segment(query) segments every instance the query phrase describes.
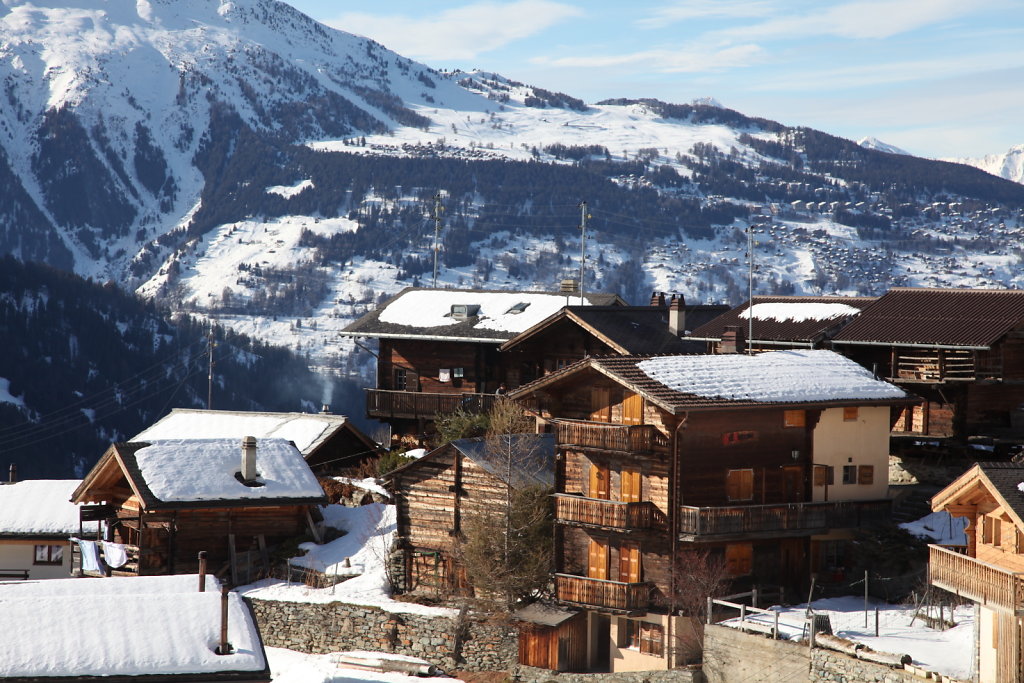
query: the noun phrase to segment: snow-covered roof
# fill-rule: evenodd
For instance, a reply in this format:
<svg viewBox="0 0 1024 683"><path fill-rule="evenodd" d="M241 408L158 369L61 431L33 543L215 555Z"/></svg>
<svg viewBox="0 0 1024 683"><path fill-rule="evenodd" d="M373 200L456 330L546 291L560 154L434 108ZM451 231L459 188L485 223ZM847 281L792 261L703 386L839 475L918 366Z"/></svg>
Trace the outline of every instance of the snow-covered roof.
<svg viewBox="0 0 1024 683"><path fill-rule="evenodd" d="M357 336L467 340L500 343L530 328L558 312L568 302L564 294L538 292L432 289L407 288L377 309L349 325L342 334L348 336ZM582 305L622 304L621 299L614 295L600 294L587 294ZM579 295L570 298L569 303L580 305Z"/></svg>
<svg viewBox="0 0 1024 683"><path fill-rule="evenodd" d="M275 438L292 441L298 450L307 456L338 430L342 428L354 429L346 416L321 413L284 413L175 409L166 416L132 438L132 442L173 439L198 439L231 438L240 439L248 435L258 439Z"/></svg>
<svg viewBox="0 0 1024 683"><path fill-rule="evenodd" d="M152 441L133 451L134 462L143 482L155 499L163 503L206 501L257 501L269 499L323 499L323 490L299 451L289 442L282 439L257 439L256 465L260 487L243 484L235 475L240 471L241 443L239 439L171 439Z"/></svg>
<svg viewBox="0 0 1024 683"><path fill-rule="evenodd" d="M221 600L217 580L208 575L206 592L197 592L198 577L194 575L77 579L0 583L0 598L4 627L4 655L0 659L0 679L9 678L91 676L132 676L206 674L214 682L222 672L252 672L245 680L269 680L265 654L249 610L237 593L229 594L228 639L235 653L221 656L213 650L219 644Z"/></svg>
<svg viewBox="0 0 1024 683"><path fill-rule="evenodd" d="M79 532L79 507L69 501L81 480L25 480L16 483L0 485L0 537L12 535L27 536L63 536ZM87 522L84 529L95 531L96 522Z"/></svg>
<svg viewBox="0 0 1024 683"><path fill-rule="evenodd" d="M738 317L748 320L752 314L755 320L770 320L780 322L786 322L825 321L859 314L861 309L842 303L787 302L774 302L770 303L758 303L747 309L740 312Z"/></svg>
<svg viewBox="0 0 1024 683"><path fill-rule="evenodd" d="M834 352L818 350L794 350L763 353L754 355L732 354L658 357L642 361L636 366L651 379L679 393L705 398L774 403L901 399L907 396L900 388L873 377L872 373L856 363Z"/></svg>

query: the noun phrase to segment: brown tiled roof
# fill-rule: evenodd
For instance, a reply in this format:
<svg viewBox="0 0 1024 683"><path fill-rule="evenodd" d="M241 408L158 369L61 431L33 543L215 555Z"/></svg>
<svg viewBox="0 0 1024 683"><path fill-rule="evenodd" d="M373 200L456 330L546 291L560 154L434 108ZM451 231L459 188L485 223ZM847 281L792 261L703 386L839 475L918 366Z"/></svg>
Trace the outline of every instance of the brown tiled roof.
<svg viewBox="0 0 1024 683"><path fill-rule="evenodd" d="M701 353L704 349L704 344L671 334L668 328L668 306L569 306L530 329L521 333L502 346L503 351L514 347L524 340L562 320L568 319L592 330L608 340L624 354L646 355L673 353ZM728 309L723 305L686 305L685 310L687 328L707 322Z"/></svg>
<svg viewBox="0 0 1024 683"><path fill-rule="evenodd" d="M1019 518L1024 519L1024 493L1018 489L1018 484L1024 481L1024 465L1010 462L979 462L978 466L1002 498L1013 510Z"/></svg>
<svg viewBox="0 0 1024 683"><path fill-rule="evenodd" d="M755 319L753 336L755 340L782 342L813 343L829 337L856 316L839 317L827 320L783 321ZM721 340L726 326L741 326L745 336L749 320L741 315L748 308L750 301L741 305L694 329L691 338ZM753 304L774 303L815 303L844 304L863 310L876 301L876 297L837 297L831 296L813 297L791 296L754 296Z"/></svg>
<svg viewBox="0 0 1024 683"><path fill-rule="evenodd" d="M913 344L973 347L989 347L1012 329L1024 322L1024 290L936 289L894 288L875 302L834 337L833 343L869 343L890 345Z"/></svg>

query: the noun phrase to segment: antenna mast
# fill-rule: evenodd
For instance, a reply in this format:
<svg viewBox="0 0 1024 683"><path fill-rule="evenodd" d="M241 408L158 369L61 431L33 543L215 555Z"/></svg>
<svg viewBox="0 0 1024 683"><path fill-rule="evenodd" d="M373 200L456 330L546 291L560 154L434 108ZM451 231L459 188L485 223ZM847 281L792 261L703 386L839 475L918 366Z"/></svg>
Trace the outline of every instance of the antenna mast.
<svg viewBox="0 0 1024 683"><path fill-rule="evenodd" d="M584 279L585 275L586 251L586 223L589 216L587 212L587 203L585 200L580 203L581 215L580 223L581 235L581 250L580 273L580 304L584 305L585 283Z"/></svg>
<svg viewBox="0 0 1024 683"><path fill-rule="evenodd" d="M214 350L216 346L216 342L214 336L214 328L212 322L208 336L208 387L207 410L212 410L212 401L213 381L215 361L214 360Z"/></svg>
<svg viewBox="0 0 1024 683"><path fill-rule="evenodd" d="M747 228L748 245L747 243L748 257L748 330L747 349L748 355L753 355L753 350L752 346L753 338L753 289L754 267L754 246L753 237L754 227L752 223Z"/></svg>
<svg viewBox="0 0 1024 683"><path fill-rule="evenodd" d="M434 239L433 287L437 288L438 264L439 235L441 224L441 211L443 210L441 206L441 195L439 191L435 196L434 213L435 232Z"/></svg>

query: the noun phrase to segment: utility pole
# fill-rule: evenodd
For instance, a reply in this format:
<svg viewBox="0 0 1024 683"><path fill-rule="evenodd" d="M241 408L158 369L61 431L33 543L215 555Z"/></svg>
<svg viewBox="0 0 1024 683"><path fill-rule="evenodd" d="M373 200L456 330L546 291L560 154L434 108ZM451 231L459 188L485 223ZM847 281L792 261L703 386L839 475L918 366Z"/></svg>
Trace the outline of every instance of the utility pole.
<svg viewBox="0 0 1024 683"><path fill-rule="evenodd" d="M754 228L753 224L749 224L747 231L748 242L747 246L748 254L748 330L747 349L748 355L753 355L753 350L752 346L753 338L753 289L754 267L754 245L753 238Z"/></svg>
<svg viewBox="0 0 1024 683"><path fill-rule="evenodd" d="M216 346L216 342L214 336L214 329L211 323L210 330L208 336L208 389L207 410L212 410L212 399L213 381L215 361L214 360L214 350Z"/></svg>
<svg viewBox="0 0 1024 683"><path fill-rule="evenodd" d="M441 224L441 211L443 210L441 206L441 194L439 192L435 194L434 214L433 216L435 225L434 246L433 281L433 287L437 288L438 265L439 235Z"/></svg>
<svg viewBox="0 0 1024 683"><path fill-rule="evenodd" d="M587 212L587 203L585 200L580 203L581 215L580 223L581 235L581 251L580 274L580 295L581 299L580 304L584 305L585 282L586 244L586 223L589 216Z"/></svg>

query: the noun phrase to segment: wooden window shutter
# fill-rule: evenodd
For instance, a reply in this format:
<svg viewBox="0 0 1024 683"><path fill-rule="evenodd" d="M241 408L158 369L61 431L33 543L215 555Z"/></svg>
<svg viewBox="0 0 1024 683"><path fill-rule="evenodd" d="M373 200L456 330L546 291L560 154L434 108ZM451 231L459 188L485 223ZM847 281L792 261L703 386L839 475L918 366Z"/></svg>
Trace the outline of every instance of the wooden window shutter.
<svg viewBox="0 0 1024 683"><path fill-rule="evenodd" d="M869 485L873 484L874 474L874 465L862 465L858 467L858 484L863 485Z"/></svg>
<svg viewBox="0 0 1024 683"><path fill-rule="evenodd" d="M753 548L752 544L748 543L727 544L725 551L726 557L726 569L729 574L733 576L743 576L751 573Z"/></svg>
<svg viewBox="0 0 1024 683"><path fill-rule="evenodd" d="M589 498L609 500L610 489L609 484L610 477L608 467L592 463L590 467L590 477Z"/></svg>
<svg viewBox="0 0 1024 683"><path fill-rule="evenodd" d="M592 387L591 392L591 420L602 422L611 422L611 413L610 390L606 387Z"/></svg>
<svg viewBox="0 0 1024 683"><path fill-rule="evenodd" d="M592 540L590 542L588 557L588 577L590 578L607 580L608 571L608 546L600 541Z"/></svg>
<svg viewBox="0 0 1024 683"><path fill-rule="evenodd" d="M419 377L415 371L407 371L407 390L413 392L418 392L420 388L419 385Z"/></svg>
<svg viewBox="0 0 1024 683"><path fill-rule="evenodd" d="M857 421L859 413L858 407L854 406L848 406L843 408L843 417L844 421Z"/></svg>
<svg viewBox="0 0 1024 683"><path fill-rule="evenodd" d="M753 499L753 469L728 470L726 482L726 494L728 499L732 501L744 501Z"/></svg>
<svg viewBox="0 0 1024 683"><path fill-rule="evenodd" d="M806 424L806 414L804 410L785 410L783 417L783 427L804 427Z"/></svg>
<svg viewBox="0 0 1024 683"><path fill-rule="evenodd" d="M641 478L640 471L636 469L622 469L620 477L620 499L624 502L639 502L641 499Z"/></svg>
<svg viewBox="0 0 1024 683"><path fill-rule="evenodd" d="M623 401L623 424L639 425L643 423L644 400L641 395L634 393L627 393Z"/></svg>
<svg viewBox="0 0 1024 683"><path fill-rule="evenodd" d="M636 583L640 582L640 550L638 545L629 543L631 544L622 544L619 549L619 581L625 583Z"/></svg>
<svg viewBox="0 0 1024 683"><path fill-rule="evenodd" d="M817 487L822 486L826 486L828 483L828 465L813 465L813 486Z"/></svg>

